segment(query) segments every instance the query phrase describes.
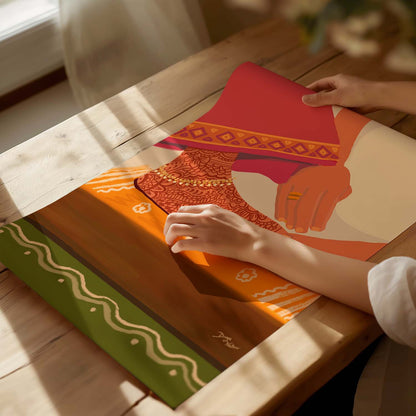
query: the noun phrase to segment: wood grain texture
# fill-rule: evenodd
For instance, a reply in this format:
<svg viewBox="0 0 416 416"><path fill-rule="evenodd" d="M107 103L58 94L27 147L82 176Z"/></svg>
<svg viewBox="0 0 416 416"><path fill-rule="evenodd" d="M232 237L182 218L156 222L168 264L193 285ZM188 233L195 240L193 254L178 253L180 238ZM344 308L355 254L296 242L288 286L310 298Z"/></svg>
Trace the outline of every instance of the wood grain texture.
<svg viewBox="0 0 416 416"><path fill-rule="evenodd" d="M181 117L182 113L224 88L230 73L240 64L248 60L264 64L294 48L299 42L297 34L286 23L273 21L266 24L239 34L191 57L92 107L16 147L0 155L0 222L8 222L29 214L61 197L92 178L135 154L139 150L162 139L192 121ZM136 137L136 147L130 146L121 153L118 147ZM192 117L202 115L191 111ZM173 119L178 122L164 124Z"/></svg>
<svg viewBox="0 0 416 416"><path fill-rule="evenodd" d="M6 279L0 281L0 414L21 415L72 415L76 414L89 415L109 415L120 414L147 395L148 389L79 331L8 270Z"/></svg>
<svg viewBox="0 0 416 416"><path fill-rule="evenodd" d="M158 401L141 385L9 272L0 273L0 332L5 337L0 337L0 401L8 413L37 415L62 414L194 415L243 415L269 413L274 409L278 415L289 415L309 396L333 376L380 334L380 329L370 316L329 300L322 298L250 352L174 411ZM318 55L311 55L300 45L297 31L286 22L275 20L236 35L171 67L0 155L0 222L10 222L48 205L97 175L188 124L210 109L216 102L231 72L242 62L251 61L305 85L319 78L341 72L358 75L372 79L404 79L401 75L389 73L377 60L351 59L327 46ZM393 255L416 256L416 229L414 225L372 258L376 262ZM370 116L407 135L416 136L416 119L396 112L380 111Z"/></svg>
<svg viewBox="0 0 416 416"><path fill-rule="evenodd" d="M381 333L371 316L324 298L320 299L275 333L231 367L222 373L212 382L178 408L176 412L182 415L192 414L205 415L218 414L219 410L224 414L246 415L267 413L275 409L279 415L289 415L311 394L322 385L322 377L330 377L348 364L355 356L354 350L363 348ZM214 401L208 398L215 397Z"/></svg>

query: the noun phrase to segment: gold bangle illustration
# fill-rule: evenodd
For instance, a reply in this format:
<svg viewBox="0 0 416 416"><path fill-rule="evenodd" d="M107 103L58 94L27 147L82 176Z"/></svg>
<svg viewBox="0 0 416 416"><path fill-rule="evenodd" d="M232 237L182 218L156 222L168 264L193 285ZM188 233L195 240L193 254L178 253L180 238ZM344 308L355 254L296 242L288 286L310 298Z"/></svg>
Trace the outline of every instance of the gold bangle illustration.
<svg viewBox="0 0 416 416"><path fill-rule="evenodd" d="M287 197L288 200L296 200L300 199L300 198L302 195L302 193L296 192L290 192Z"/></svg>

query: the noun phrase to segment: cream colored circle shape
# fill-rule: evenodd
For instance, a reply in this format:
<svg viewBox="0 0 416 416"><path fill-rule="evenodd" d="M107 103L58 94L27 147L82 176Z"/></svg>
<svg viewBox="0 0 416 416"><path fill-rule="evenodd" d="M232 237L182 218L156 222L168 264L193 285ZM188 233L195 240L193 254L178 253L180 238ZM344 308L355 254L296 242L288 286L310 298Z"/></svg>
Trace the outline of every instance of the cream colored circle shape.
<svg viewBox="0 0 416 416"><path fill-rule="evenodd" d="M338 216L354 228L384 240L390 241L416 221L416 188L414 180L416 165L416 141L398 132L372 121L365 126L356 141L349 157L345 165L350 171L352 192L351 196L337 204L336 211Z"/></svg>

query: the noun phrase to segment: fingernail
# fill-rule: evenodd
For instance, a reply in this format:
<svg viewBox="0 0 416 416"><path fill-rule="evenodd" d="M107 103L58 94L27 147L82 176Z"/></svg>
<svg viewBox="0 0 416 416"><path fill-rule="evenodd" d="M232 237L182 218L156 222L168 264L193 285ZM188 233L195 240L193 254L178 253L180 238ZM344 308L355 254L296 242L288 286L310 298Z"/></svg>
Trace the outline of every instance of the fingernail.
<svg viewBox="0 0 416 416"><path fill-rule="evenodd" d="M293 229L293 225L286 224L288 225L285 226L289 229Z"/></svg>
<svg viewBox="0 0 416 416"><path fill-rule="evenodd" d="M311 230L316 231L322 231L323 229L324 228L313 226L312 225Z"/></svg>
<svg viewBox="0 0 416 416"><path fill-rule="evenodd" d="M303 233L304 231L305 230L301 227L297 227L296 226L295 231L299 233Z"/></svg>
<svg viewBox="0 0 416 416"><path fill-rule="evenodd" d="M284 217L278 217L277 220L279 221L283 221L284 223L285 219Z"/></svg>
<svg viewBox="0 0 416 416"><path fill-rule="evenodd" d="M310 103L311 98L310 100L310 95L306 95L302 96L302 99L303 103L308 104L309 101Z"/></svg>

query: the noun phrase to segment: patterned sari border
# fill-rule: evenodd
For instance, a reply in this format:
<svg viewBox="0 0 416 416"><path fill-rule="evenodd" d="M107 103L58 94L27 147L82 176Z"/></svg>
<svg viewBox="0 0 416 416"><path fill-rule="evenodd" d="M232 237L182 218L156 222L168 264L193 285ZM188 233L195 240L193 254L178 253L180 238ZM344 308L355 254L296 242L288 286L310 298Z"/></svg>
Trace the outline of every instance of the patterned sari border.
<svg viewBox="0 0 416 416"><path fill-rule="evenodd" d="M289 158L306 161L308 160L337 163L339 156L340 144L332 144L301 139L290 138L266 134L197 121L190 124L181 130L170 136L174 139L203 144L206 146L212 146L231 149L232 147L235 152L244 151L249 151L254 154L259 154L259 152L276 156L276 154Z"/></svg>

